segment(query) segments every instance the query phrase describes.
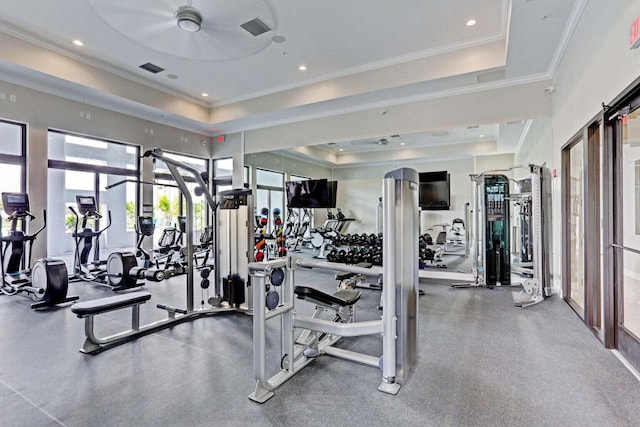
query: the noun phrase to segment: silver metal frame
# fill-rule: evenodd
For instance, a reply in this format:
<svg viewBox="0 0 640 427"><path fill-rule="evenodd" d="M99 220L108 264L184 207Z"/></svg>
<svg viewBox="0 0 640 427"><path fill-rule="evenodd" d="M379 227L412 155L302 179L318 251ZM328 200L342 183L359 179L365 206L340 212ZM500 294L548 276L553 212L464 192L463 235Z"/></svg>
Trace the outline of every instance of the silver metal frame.
<svg viewBox="0 0 640 427"><path fill-rule="evenodd" d="M532 263L520 264L515 264L514 272L532 276L521 283L523 288L515 305L520 308L534 305L543 301L545 297L552 295L553 291L550 282L550 274L548 248L549 241L548 236L549 222L546 217L547 213L544 190L544 168L530 163L529 168L531 176L531 193L521 195L531 199L531 223L533 252Z"/></svg>
<svg viewBox="0 0 640 427"><path fill-rule="evenodd" d="M139 303L132 308L132 329L106 337L100 338L95 335L93 316L86 316L85 321L85 332L86 338L84 346L80 351L90 354L94 354L134 340L138 338L178 324L209 316L225 313L239 312L246 313L245 310L229 307L219 307L194 309L194 271L193 248L193 203L191 195L186 183L179 170L184 170L190 173L203 190L203 193L212 213L216 214L216 203L205 182L200 175L200 171L189 165L165 156L161 149L157 148L146 152L144 156L149 156L163 161L169 169L178 187L186 199L186 226L185 230L186 238L187 263L186 280L186 310L160 304L156 307L167 311L168 318L140 326L139 321ZM220 295L217 289L217 295Z"/></svg>
<svg viewBox="0 0 640 427"><path fill-rule="evenodd" d="M252 400L262 404L274 396L274 390L293 376L322 353L371 366L382 368L382 381L377 390L391 394L397 394L401 385L396 379L398 372L402 373L402 381L407 380L417 359L417 317L418 271L417 264L418 242L417 173L409 169L400 169L386 175L383 183L384 195L384 237L383 248L385 285L383 293L384 309L381 320L356 322L352 307L346 308L350 311L345 324L319 318L325 308L318 307L312 317L296 315L294 294L295 272L299 267L314 268L327 268L359 274L370 274L369 269L351 265L335 264L328 266L325 262L289 256L285 259L248 264L254 292L253 331L255 390L248 396ZM280 316L281 324L281 371L267 379L266 321ZM382 334L382 356L378 357L332 347L341 337L369 335ZM275 309L268 311L266 307L266 289L270 282L270 275L277 268L287 269L287 280L279 287L282 303ZM304 330L296 339L293 332L297 328Z"/></svg>

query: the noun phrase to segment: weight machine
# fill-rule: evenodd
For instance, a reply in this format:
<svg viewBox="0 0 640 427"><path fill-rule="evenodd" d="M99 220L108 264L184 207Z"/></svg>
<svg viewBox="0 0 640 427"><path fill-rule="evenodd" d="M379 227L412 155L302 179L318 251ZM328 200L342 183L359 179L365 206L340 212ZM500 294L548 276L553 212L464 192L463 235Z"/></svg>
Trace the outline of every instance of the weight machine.
<svg viewBox="0 0 640 427"><path fill-rule="evenodd" d="M529 168L530 174L529 178L518 181L520 192L510 195L518 215L520 240L519 261L512 264L512 271L525 277L522 283L522 290L516 297L516 307L527 307L541 302L544 298L553 294L553 290L550 281L550 261L548 252L550 223L549 219L551 178L548 169L530 163Z"/></svg>
<svg viewBox="0 0 640 427"><path fill-rule="evenodd" d="M455 288L511 286L509 223L509 179L504 175L497 173L509 170L483 172L477 175L471 175L472 187L472 205L471 210L472 220L470 225L471 242L470 249L472 260L472 272L475 280L470 283L458 283L451 286Z"/></svg>
<svg viewBox="0 0 640 427"><path fill-rule="evenodd" d="M161 149L156 148L145 152L142 157L148 157L161 160L165 163L185 199L186 213L185 235L187 268L185 276L186 288L186 307L176 307L158 303L156 307L167 312L167 318L145 325L140 325L140 306L152 297L148 292L132 292L80 303L72 306L70 310L85 321L85 343L80 351L89 354L95 354L141 337L172 326L204 317L233 312L248 313L248 309L239 306L229 299L234 290L230 288L227 294L222 293L223 284L218 267L220 263L216 262L215 296L207 299L203 296L210 286L209 278L213 267L208 265L198 269L194 260L193 229L194 210L191 191L187 185L183 172L192 176L198 186L195 191L196 195L204 195L205 201L214 216L218 215L218 206L231 208L240 205L240 199L249 197L250 190L243 190L230 194L221 192L218 204L207 188L207 184L197 169L187 164L166 156ZM95 334L94 319L100 314L131 307L131 328L109 336L99 337ZM200 307L196 309L194 280L197 271L201 277L200 285L203 293ZM244 225L248 230L247 224L240 221L239 226ZM205 307L205 301L209 301L210 307ZM217 257L221 251L216 250Z"/></svg>
<svg viewBox="0 0 640 427"><path fill-rule="evenodd" d="M519 166L505 170L484 172L480 174L471 176L472 184L471 223L469 229L471 243L470 250L473 263L474 282L453 284L453 288L487 287L511 285L511 272L526 276L522 283L518 283L523 289L518 295L514 295L516 307L525 307L539 303L547 296L551 295L549 256L549 221L547 217L550 204L550 175L547 168L531 164L528 166L530 177L517 182L518 192L509 193L509 180L506 176L495 174L523 167ZM509 221L510 203L513 203L518 216L520 235L520 260L512 264L510 257L510 230Z"/></svg>
<svg viewBox="0 0 640 427"><path fill-rule="evenodd" d="M377 390L391 394L397 394L401 385L408 380L418 357L418 270L417 266L418 204L418 173L411 169L399 169L385 174L384 183L384 260L383 267L385 282L383 292L384 306L382 319L356 322L354 318L354 305L360 295L358 291L340 290L332 295L307 286L294 286L296 269L302 268L328 268L324 262L291 257L267 263L249 263L254 295L253 331L255 390L248 398L262 404L274 396L274 390L322 354L330 355L382 369L382 381ZM280 371L267 379L266 321L276 317L281 319L281 344ZM355 352L334 346L342 337L382 334L382 356L378 357ZM305 316L295 313L295 295L300 299L308 300L318 306L313 316ZM282 303L269 305L267 287L280 289ZM365 274L366 268L335 264L330 269ZM302 331L298 336L294 336L296 328ZM323 313L329 313L330 317L323 319Z"/></svg>

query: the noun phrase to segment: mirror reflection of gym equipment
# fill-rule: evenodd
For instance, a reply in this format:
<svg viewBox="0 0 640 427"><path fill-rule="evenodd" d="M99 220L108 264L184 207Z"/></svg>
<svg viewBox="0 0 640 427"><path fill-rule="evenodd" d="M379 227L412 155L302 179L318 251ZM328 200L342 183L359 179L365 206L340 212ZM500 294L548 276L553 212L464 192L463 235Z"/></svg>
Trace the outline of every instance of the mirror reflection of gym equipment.
<svg viewBox="0 0 640 427"><path fill-rule="evenodd" d="M516 182L518 188L517 192L510 192L510 181L505 175L497 174L504 171L490 171L471 176L473 186L471 216L472 216L471 247L474 281L469 283L452 284L453 288L509 286L522 286L522 291L514 296L515 307L527 307L538 303L551 294L548 246L549 236L548 202L550 195L550 174L546 168L535 165L528 165L530 177ZM510 247L512 239L519 246L519 258L512 264ZM511 228L510 223L510 208L512 202L517 212L518 226ZM523 276L523 283L512 283L512 271Z"/></svg>

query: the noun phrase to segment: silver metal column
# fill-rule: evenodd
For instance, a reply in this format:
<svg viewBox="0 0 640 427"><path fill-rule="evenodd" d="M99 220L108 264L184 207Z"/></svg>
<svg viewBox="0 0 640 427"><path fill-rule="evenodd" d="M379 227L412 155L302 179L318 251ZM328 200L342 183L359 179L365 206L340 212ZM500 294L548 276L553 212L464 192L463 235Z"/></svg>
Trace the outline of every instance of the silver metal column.
<svg viewBox="0 0 640 427"><path fill-rule="evenodd" d="M383 365L383 381L393 383L394 380L401 384L408 380L418 357L418 241L419 225L418 192L419 175L414 169L402 168L385 174L383 192L384 217L383 244L384 308L383 314L384 334L383 338L384 358L393 353L387 347L393 344L391 334L395 334L395 379L391 378L392 372L386 359ZM396 325L395 332L389 328L393 324L389 317L394 317ZM395 311L388 309L395 306Z"/></svg>

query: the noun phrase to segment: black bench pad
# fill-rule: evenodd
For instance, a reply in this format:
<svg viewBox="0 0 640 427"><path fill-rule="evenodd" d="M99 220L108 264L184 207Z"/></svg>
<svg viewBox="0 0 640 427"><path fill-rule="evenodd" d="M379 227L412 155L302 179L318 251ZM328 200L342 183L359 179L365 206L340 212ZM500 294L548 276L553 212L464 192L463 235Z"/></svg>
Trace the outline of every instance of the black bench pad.
<svg viewBox="0 0 640 427"><path fill-rule="evenodd" d="M328 305L350 306L357 302L361 296L360 292L351 290L340 290L332 295L318 290L314 288L305 286L297 286L294 288L294 292L298 297L300 299L307 299L314 300L320 303Z"/></svg>
<svg viewBox="0 0 640 427"><path fill-rule="evenodd" d="M148 292L141 291L126 294L113 296L77 303L71 306L71 311L81 317L98 314L146 302L151 298L151 294Z"/></svg>

